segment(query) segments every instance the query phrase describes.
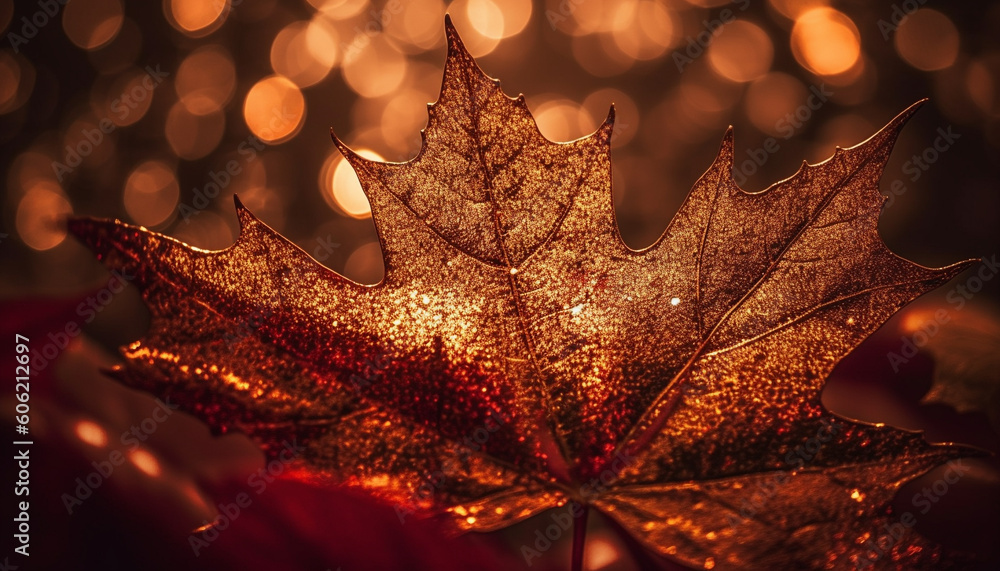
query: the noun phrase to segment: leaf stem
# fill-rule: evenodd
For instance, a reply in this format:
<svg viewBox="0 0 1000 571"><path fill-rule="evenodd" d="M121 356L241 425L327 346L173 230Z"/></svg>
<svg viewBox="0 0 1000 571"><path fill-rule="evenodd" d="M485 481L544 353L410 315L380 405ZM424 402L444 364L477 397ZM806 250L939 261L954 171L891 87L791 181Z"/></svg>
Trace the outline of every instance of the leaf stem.
<svg viewBox="0 0 1000 571"><path fill-rule="evenodd" d="M574 519L571 569L573 571L583 571L584 548L589 507L588 505L583 505L581 513Z"/></svg>

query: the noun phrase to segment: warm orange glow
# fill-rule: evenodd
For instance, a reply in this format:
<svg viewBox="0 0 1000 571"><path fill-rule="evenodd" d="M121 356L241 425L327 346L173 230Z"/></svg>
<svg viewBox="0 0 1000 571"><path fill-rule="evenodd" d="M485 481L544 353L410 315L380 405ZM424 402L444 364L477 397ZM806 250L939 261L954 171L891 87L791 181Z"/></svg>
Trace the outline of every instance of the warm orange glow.
<svg viewBox="0 0 1000 571"><path fill-rule="evenodd" d="M503 37L507 38L518 34L524 30L531 20L532 12L532 0L504 0L496 4L502 9L504 16L504 32Z"/></svg>
<svg viewBox="0 0 1000 571"><path fill-rule="evenodd" d="M30 188L35 185L36 181L49 181L56 185L52 168L53 157L47 154L36 147L18 155L12 162L7 173L7 184L8 192Z"/></svg>
<svg viewBox="0 0 1000 571"><path fill-rule="evenodd" d="M345 20L354 17L370 6L368 0L307 0L307 2L328 18L336 20Z"/></svg>
<svg viewBox="0 0 1000 571"><path fill-rule="evenodd" d="M251 192L254 188L262 188L267 187L268 179L266 161L253 160L242 165L241 171L237 176L232 179L229 189L240 194L241 201L249 207L249 197L244 197L243 194ZM262 204L261 207L268 208ZM255 212L256 210L250 209Z"/></svg>
<svg viewBox="0 0 1000 571"><path fill-rule="evenodd" d="M197 487L189 482L184 482L180 488L182 494L189 502L194 509L200 512L207 512L212 510L210 502L206 501Z"/></svg>
<svg viewBox="0 0 1000 571"><path fill-rule="evenodd" d="M604 122L613 103L615 108L615 125L612 140L613 147L620 147L630 142L638 132L640 117L638 107L632 98L624 92L611 88L606 88L595 91L587 96L582 105L586 113L581 116L581 131L589 134Z"/></svg>
<svg viewBox="0 0 1000 571"><path fill-rule="evenodd" d="M598 77L608 77L622 73L629 69L635 62L635 58L630 57L619 49L613 38L605 34L596 34L576 37L572 39L571 46L573 57L580 66L589 73Z"/></svg>
<svg viewBox="0 0 1000 571"><path fill-rule="evenodd" d="M261 163L254 162L247 165L246 169L233 184L231 188L238 194L241 201L248 209L261 219L265 220L270 227L279 232L284 231L287 217L287 211L285 200L287 195L284 189L280 191L252 182L253 178L263 178L263 169L258 173L253 172L254 166ZM240 187L237 191L235 187Z"/></svg>
<svg viewBox="0 0 1000 571"><path fill-rule="evenodd" d="M747 115L757 129L770 135L787 136L792 124L785 119L790 114L794 114L796 108L806 100L808 92L802 82L790 75L779 72L772 72L751 83L746 93L745 102Z"/></svg>
<svg viewBox="0 0 1000 571"><path fill-rule="evenodd" d="M114 82L106 93L102 104L94 112L100 118L108 118L118 126L124 126L131 125L143 118L150 108L157 87L153 86L148 74L142 70L135 70L125 74Z"/></svg>
<svg viewBox="0 0 1000 571"><path fill-rule="evenodd" d="M67 154L60 161L66 163L70 162L65 146L69 146L77 152L86 168L97 168L114 157L116 150L115 134L111 133L104 135L96 145L88 139L88 135L93 138L95 132L100 133L98 122L93 116L88 113L72 122L65 133L63 152Z"/></svg>
<svg viewBox="0 0 1000 571"><path fill-rule="evenodd" d="M374 284L380 282L384 275L384 264L381 249L378 242L369 242L355 249L347 259L344 265L343 275L355 281L365 284Z"/></svg>
<svg viewBox="0 0 1000 571"><path fill-rule="evenodd" d="M866 61L866 57L862 56L846 71L837 75L827 76L823 79L833 85L840 86L849 86L856 85L863 90L862 82L873 80L873 69ZM838 90L840 102L843 104L848 104L849 96L846 90Z"/></svg>
<svg viewBox="0 0 1000 571"><path fill-rule="evenodd" d="M16 228L19 236L24 243L33 249L41 251L53 249L65 240L66 232L62 225L63 220L73 212L70 204L57 183L46 180L38 180L27 191L18 204L15 220Z"/></svg>
<svg viewBox="0 0 1000 571"><path fill-rule="evenodd" d="M973 61L969 66L966 73L966 85L971 99L981 111L991 116L1000 115L1000 93L997 82L1000 77L1000 55L994 53L980 60Z"/></svg>
<svg viewBox="0 0 1000 571"><path fill-rule="evenodd" d="M754 23L738 20L725 26L711 44L708 51L709 61L714 70L727 79L738 82L749 82L760 77L770 69L774 52L774 48L770 39L765 31Z"/></svg>
<svg viewBox="0 0 1000 571"><path fill-rule="evenodd" d="M247 380L243 379L238 376L231 373L222 373L222 381L240 391L248 391L250 388L250 384Z"/></svg>
<svg viewBox="0 0 1000 571"><path fill-rule="evenodd" d="M651 60L662 56L673 42L674 36L674 23L672 13L662 3L644 0L637 2L623 2L614 10L613 29L612 34L615 45L630 58L640 60Z"/></svg>
<svg viewBox="0 0 1000 571"><path fill-rule="evenodd" d="M184 59L178 69L174 83L175 90L180 100L189 112L199 115L203 115L219 111L232 98L236 84L236 74L232 56L222 45L210 44L197 49Z"/></svg>
<svg viewBox="0 0 1000 571"><path fill-rule="evenodd" d="M380 97L388 94L397 89L402 83L406 74L408 63L404 55L389 44L384 37L379 36L362 46L364 47L354 47L346 52L342 70L344 79L350 88L363 97Z"/></svg>
<svg viewBox="0 0 1000 571"><path fill-rule="evenodd" d="M455 0L448 8L456 27L462 31L462 37L468 51L475 57L482 57L494 51L497 47L504 34L505 22L502 9L492 0Z"/></svg>
<svg viewBox="0 0 1000 571"><path fill-rule="evenodd" d="M255 470L257 446L273 453L304 409L314 437L341 442L336 455L304 454L291 469L319 485L339 483L412 507L415 522L452 498L440 517L467 531L489 531L549 509L564 513L580 495L564 482L614 472L616 532L595 524L581 552L587 569L629 567L629 536L648 539L651 552L701 568L753 567L803 559L795 545L770 545L766 552L727 547L767 543L775 533L747 515L736 529L712 524L701 510L673 509L691 497L750 499L775 466L735 440L757 434L781 449L827 437L816 430L829 411L820 403L821 376L908 299L959 270L922 268L888 252L876 230L879 191L909 186L907 202L921 202L904 164L939 137L966 139L946 158L983 165L980 146L998 147L1000 124L978 112L970 94L994 109L1000 75L986 59L994 46L968 45L949 69L925 75L899 59L875 22L899 13L843 4L846 15L816 2L705 0L399 0L309 0L232 0L233 19L207 37L193 38L160 21L160 35L142 12L141 53L124 67L58 71L58 58L38 42L39 96L6 120L12 158L36 148L18 162L16 178L34 176L30 187L12 186L5 204L9 225L74 134L112 112L87 106L121 94L110 86L137 67L160 62L170 74L139 122L109 134L103 169L85 162L63 186L50 184L71 210L119 220L76 219L69 224L75 239L48 252L31 251L10 228L16 274L9 291L67 289L101 265L80 254L88 246L106 266L165 276L163 294L151 300L153 344L135 340L122 353L125 367L176 373L171 395L212 427L273 426L254 443L244 439L212 465L227 472ZM851 469L852 445L863 445L867 458L922 465L934 462L921 439L886 426L852 422L840 417L849 437L824 444L824 463L797 477L778 507L836 511L830 522L859 533L821 534L809 557L834 564L861 553L857 535L881 532L867 520L901 481ZM164 489L189 520L220 503L197 494L220 474L191 473L190 462L222 449L197 437L198 450L122 446L117 437L130 422L113 406L92 419L109 422L101 450L76 437L80 412L61 432L92 460L125 460L111 487ZM893 105L915 85L959 94L972 121L953 120L935 101L926 131L901 129L916 106L892 121ZM422 6L435 15L447 11L489 56L473 62L450 26L425 25ZM683 489L629 493L637 479L650 482L693 457ZM456 462L455 438L485 436L491 457ZM566 36L546 14L566 6L567 21L587 22ZM554 397L522 412L540 375ZM935 557L916 540L897 549L907 561ZM855 148L816 160L817 149L844 139ZM618 448L643 450L642 466L622 464ZM957 182L940 203L973 204ZM853 63L841 68L839 41L854 46ZM344 398L381 409L361 418ZM533 418L547 415L558 431L534 430ZM229 316L231 335L221 335L216 314ZM614 103L618 120L597 131ZM445 474L428 484L424 464ZM401 378L409 385L397 397L388 393ZM498 468L494 455L525 470ZM851 138L863 120L879 123ZM897 140L892 169L881 172ZM484 500L468 491L498 491ZM860 97L870 83L882 92ZM986 176L970 182L989 191ZM536 493L521 494L529 477Z"/></svg>
<svg viewBox="0 0 1000 571"><path fill-rule="evenodd" d="M505 20L503 9L492 0L468 0L465 5L465 14L471 24L473 29L481 35L490 39L500 39L504 37Z"/></svg>
<svg viewBox="0 0 1000 571"><path fill-rule="evenodd" d="M725 107L725 101L707 85L699 82L684 82L674 93L650 113L652 119L658 122L661 127L685 142L690 143L704 141L724 123L722 118Z"/></svg>
<svg viewBox="0 0 1000 571"><path fill-rule="evenodd" d="M895 48L901 57L912 66L923 71L932 71L946 68L952 65L958 56L960 40L957 28L947 16L935 10L929 9L921 9L907 17L900 25L894 37Z"/></svg>
<svg viewBox="0 0 1000 571"><path fill-rule="evenodd" d="M319 181L321 193L330 205L349 216L356 218L365 218L370 216L370 205L353 168L339 153L334 153L328 157L321 170ZM385 160L381 155L368 149L355 149L356 153L365 158L376 160Z"/></svg>
<svg viewBox="0 0 1000 571"><path fill-rule="evenodd" d="M0 54L0 114L12 112L22 107L28 100L34 88L36 73L34 67L28 60L18 55L13 55L7 50L2 50Z"/></svg>
<svg viewBox="0 0 1000 571"><path fill-rule="evenodd" d="M816 8L829 6L831 0L769 0L769 3L773 9L789 19L794 20L807 11Z"/></svg>
<svg viewBox="0 0 1000 571"><path fill-rule="evenodd" d="M299 88L287 78L280 76L270 76L259 81L251 88L245 99L243 112L246 123L253 133L263 141L274 144L286 141L294 136L301 129L305 116L305 100Z"/></svg>
<svg viewBox="0 0 1000 571"><path fill-rule="evenodd" d="M161 473L161 468L159 463L155 456L145 450L139 448L130 452L128 456L130 462L141 471L151 477L158 477Z"/></svg>
<svg viewBox="0 0 1000 571"><path fill-rule="evenodd" d="M548 139L552 141L563 142L573 140L593 131L593 128L587 129L581 129L581 122L586 127L593 127L588 124L591 116L583 110L580 105L570 100L561 98L552 98L540 104L529 105L540 132Z"/></svg>
<svg viewBox="0 0 1000 571"><path fill-rule="evenodd" d="M193 534L201 533L214 527L215 523L214 521L200 526L192 531Z"/></svg>
<svg viewBox="0 0 1000 571"><path fill-rule="evenodd" d="M103 447L107 445L108 440L106 432L101 426L94 422L87 420L83 420L76 423L74 431L77 437L85 443L95 447Z"/></svg>
<svg viewBox="0 0 1000 571"><path fill-rule="evenodd" d="M399 48L408 53L432 49L444 42L440 32L441 24L446 10L442 0L410 0L401 4L401 12L391 17L386 23L386 31L389 36L396 40Z"/></svg>
<svg viewBox="0 0 1000 571"><path fill-rule="evenodd" d="M791 44L794 56L801 65L818 75L834 75L842 73L852 68L861 57L860 35L854 22L844 14L831 8L817 8L802 14L796 21L791 34Z"/></svg>
<svg viewBox="0 0 1000 571"><path fill-rule="evenodd" d="M594 570L600 570L613 564L619 560L621 556L616 546L603 537L599 536L591 539L585 544L585 565L587 569Z"/></svg>
<svg viewBox="0 0 1000 571"><path fill-rule="evenodd" d="M173 213L178 203L179 195L179 185L172 168L161 161L151 160L141 164L132 171L125 184L123 195L124 206L132 219L139 224L146 226L155 226L167 220Z"/></svg>
<svg viewBox="0 0 1000 571"><path fill-rule="evenodd" d="M173 26L180 31L194 37L200 37L212 32L222 24L231 9L229 0L216 0L212 1L198 0L164 0L164 9L167 16Z"/></svg>
<svg viewBox="0 0 1000 571"><path fill-rule="evenodd" d="M197 248L205 250L217 250L232 246L236 236L235 228L231 227L224 218L213 212L205 210L189 218L189 223L177 225L170 233L173 237Z"/></svg>
<svg viewBox="0 0 1000 571"><path fill-rule="evenodd" d="M339 58L339 37L336 30L323 18L315 18L310 21L299 21L291 23L279 32L272 43L270 55L271 64L275 72L288 78L301 87L305 87L316 84L327 76Z"/></svg>
<svg viewBox="0 0 1000 571"><path fill-rule="evenodd" d="M78 47L88 50L93 50L101 47L111 42L120 30L124 17L123 9L120 0L90 0L86 2L77 0L68 2L63 9L62 19L63 27L67 37Z"/></svg>
<svg viewBox="0 0 1000 571"><path fill-rule="evenodd" d="M905 314L901 324L901 331L908 335L921 330L924 325L933 318L933 314L923 311L910 311Z"/></svg>
<svg viewBox="0 0 1000 571"><path fill-rule="evenodd" d="M741 95L739 88L732 83L711 72L699 74L698 69L694 69L684 75L677 93L681 96L682 107L672 113L682 115L687 119L700 126L707 135L707 129L714 129L719 127L719 121L724 113L736 105Z"/></svg>
<svg viewBox="0 0 1000 571"><path fill-rule="evenodd" d="M585 2L576 2L571 5L571 9L559 0L550 0L547 4L547 18L549 22L575 36L583 36L603 32L611 32L614 28L614 17L618 4L611 0L589 0Z"/></svg>
<svg viewBox="0 0 1000 571"><path fill-rule="evenodd" d="M125 16L122 21L120 28L112 40L97 50L90 50L87 55L90 62L101 75L111 75L123 71L136 64L142 48L143 33L135 21Z"/></svg>
<svg viewBox="0 0 1000 571"><path fill-rule="evenodd" d="M877 127L860 115L856 114L844 114L827 121L822 126L819 133L819 140L812 144L808 158L812 162L817 162L831 156L837 146L844 148L849 147L867 138ZM849 325L854 325L857 320L853 317L849 317L845 322Z"/></svg>
<svg viewBox="0 0 1000 571"><path fill-rule="evenodd" d="M173 105L168 113L164 133L168 143L176 155L189 161L209 155L219 144L225 131L225 118L222 112L218 111L203 115L197 115L190 112L182 103L178 102Z"/></svg>
<svg viewBox="0 0 1000 571"><path fill-rule="evenodd" d="M420 139L418 133L427 123L427 104L433 100L434 96L418 89L410 88L404 88L394 93L379 117L382 138L396 149L404 152L408 157L414 156L419 149Z"/></svg>

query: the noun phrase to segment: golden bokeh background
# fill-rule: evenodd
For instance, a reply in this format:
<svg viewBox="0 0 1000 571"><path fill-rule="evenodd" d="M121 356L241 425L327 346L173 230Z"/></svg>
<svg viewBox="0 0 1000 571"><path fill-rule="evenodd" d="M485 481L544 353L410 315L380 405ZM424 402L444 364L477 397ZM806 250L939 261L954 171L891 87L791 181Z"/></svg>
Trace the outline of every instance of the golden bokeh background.
<svg viewBox="0 0 1000 571"><path fill-rule="evenodd" d="M36 2L0 1L0 298L66 297L107 285L108 276L88 250L66 235L59 222L70 214L123 219L211 250L232 245L238 230L232 196L236 193L253 213L328 267L364 283L378 282L383 264L367 201L351 168L331 143L329 129L365 157L402 162L418 154L428 104L438 96L445 54L443 19L447 12L486 74L500 78L508 95L524 94L544 136L566 142L593 132L615 104L617 119L612 147L615 206L622 236L634 249L650 244L662 231L696 179L712 163L727 125L735 126L737 180L746 190L759 190L794 173L804 159L814 163L864 140L917 99L931 98L903 132L883 177L881 192L891 196L880 221L883 238L899 254L932 267L1000 251L1000 3L836 0L187 0L68 0L50 15ZM143 330L139 299L125 295L85 329L107 349L136 340ZM625 549L615 534L602 532L592 537L588 553L592 567L615 569ZM72 438L94 449L105 447L112 428L79 415L66 422ZM168 460L140 447L127 456L132 467L151 478L169 473ZM176 500L196 514L210 508L211 499L184 480L188 500ZM1000 298L1000 280L987 282L975 303L993 306Z"/></svg>
<svg viewBox="0 0 1000 571"><path fill-rule="evenodd" d="M508 94L524 93L543 133L552 140L571 140L594 131L614 102L618 118L614 152L615 199L624 238L636 248L655 239L696 178L710 163L726 125L736 126L740 183L754 190L791 174L803 158L815 162L867 137L910 103L928 96L932 101L903 134L883 182L902 179L907 190L883 216L884 236L899 251L929 265L997 249L998 209L994 165L1000 145L1000 8L988 3L924 6L917 2L890 3L691 0L424 0L373 2L362 0L218 0L164 0L156 6L112 0L69 0L62 12L50 17L33 4L17 9L7 0L0 4L0 26L11 45L0 50L0 165L5 183L2 204L4 274L0 292L68 293L95 278L95 266L53 221L63 212L122 218L212 249L228 246L238 233L230 196L237 193L260 218L308 250L331 235L340 245L322 262L363 282L380 279L378 259L352 265L367 271L352 275L346 262L378 252L364 197L351 171L327 138L329 127L353 147L394 162L416 155L428 104L437 97L443 61L443 15L449 12L468 46L489 75L502 78ZM906 159L933 144L938 126L960 134L957 153L943 153L918 176ZM758 153L774 137L778 151Z"/></svg>

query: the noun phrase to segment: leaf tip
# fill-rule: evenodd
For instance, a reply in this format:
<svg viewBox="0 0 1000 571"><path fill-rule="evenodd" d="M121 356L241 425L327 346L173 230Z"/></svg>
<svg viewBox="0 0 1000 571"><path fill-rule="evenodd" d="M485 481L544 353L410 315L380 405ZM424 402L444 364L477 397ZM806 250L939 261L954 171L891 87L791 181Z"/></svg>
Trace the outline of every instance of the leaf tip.
<svg viewBox="0 0 1000 571"><path fill-rule="evenodd" d="M952 276L956 275L968 269L985 263L989 263L988 259L984 257L980 258L974 258L961 261L946 267L946 269L954 269Z"/></svg>
<svg viewBox="0 0 1000 571"><path fill-rule="evenodd" d="M331 139L336 147L344 157L346 159L353 164L357 160L362 159L362 157L356 153L340 138L336 134L332 127L330 130Z"/></svg>
<svg viewBox="0 0 1000 571"><path fill-rule="evenodd" d="M891 120L881 129L869 138L855 146L844 150L853 150L873 143L878 147L887 145L890 150L895 143L901 130L923 105L929 101L929 98L924 98L912 104L901 112Z"/></svg>
<svg viewBox="0 0 1000 571"><path fill-rule="evenodd" d="M67 232L73 235L76 239L96 253L99 260L103 260L108 253L121 240L119 229L124 224L119 220L102 220L89 217L69 217L64 221Z"/></svg>
<svg viewBox="0 0 1000 571"><path fill-rule="evenodd" d="M613 138L614 126L616 118L616 110L613 102L610 106L609 111L605 119L597 130L596 132L600 137L604 143L610 144Z"/></svg>
<svg viewBox="0 0 1000 571"><path fill-rule="evenodd" d="M330 131L329 129L331 139L335 146L343 153L347 147L343 140L339 138L335 131L334 127L330 127Z"/></svg>
<svg viewBox="0 0 1000 571"><path fill-rule="evenodd" d="M343 156L353 168L357 171L364 165L371 163L372 161L360 155L351 149L343 140L338 137L331 127L330 133L334 144Z"/></svg>
<svg viewBox="0 0 1000 571"><path fill-rule="evenodd" d="M63 224L67 232L78 239L82 239L85 232L86 224L86 218L72 216L64 219Z"/></svg>
<svg viewBox="0 0 1000 571"><path fill-rule="evenodd" d="M471 61L473 59L471 55L467 50L455 26L449 13L445 15L445 30L447 41L447 58L449 61L454 57L460 57Z"/></svg>
<svg viewBox="0 0 1000 571"><path fill-rule="evenodd" d="M917 101L898 114L895 118L890 121L889 125L897 127L897 131L903 127L929 100L928 98L924 98Z"/></svg>
<svg viewBox="0 0 1000 571"><path fill-rule="evenodd" d="M726 130L723 137L723 145L729 144L728 145L732 146L734 139L734 125L729 125Z"/></svg>
<svg viewBox="0 0 1000 571"><path fill-rule="evenodd" d="M734 164L734 128L731 124L725 132L720 145L719 155L717 159L731 176Z"/></svg>
<svg viewBox="0 0 1000 571"><path fill-rule="evenodd" d="M233 198L236 210L239 225L241 232L257 219L254 216L239 198L237 194L234 193Z"/></svg>
<svg viewBox="0 0 1000 571"><path fill-rule="evenodd" d="M972 445L949 442L944 443L932 444L933 448L939 450L944 457L948 459L967 458L973 459L980 458L987 458L997 456L992 451Z"/></svg>

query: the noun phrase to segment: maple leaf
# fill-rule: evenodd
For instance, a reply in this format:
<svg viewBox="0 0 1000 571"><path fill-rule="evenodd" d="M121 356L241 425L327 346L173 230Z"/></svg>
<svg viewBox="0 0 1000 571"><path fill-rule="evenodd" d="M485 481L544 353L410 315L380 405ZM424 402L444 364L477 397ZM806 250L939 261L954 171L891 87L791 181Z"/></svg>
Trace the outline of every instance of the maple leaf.
<svg viewBox="0 0 1000 571"><path fill-rule="evenodd" d="M154 315L148 335L124 349L125 365L115 373L125 382L173 399L221 431L240 429L275 456L295 440L303 477L357 487L401 507L400 517L439 515L460 531L498 529L572 500L601 510L658 553L697 567L910 567L931 565L941 551L912 532L875 544L901 518L887 507L901 483L971 450L950 445L930 445L917 433L841 419L823 408L819 397L826 377L838 362L904 304L950 279L972 262L930 270L893 255L877 235L878 181L898 132L918 106L906 110L873 137L758 193L745 193L733 180L733 135L727 132L716 160L698 181L659 241L636 252L619 238L612 203L610 145L615 112L590 136L568 143L551 143L540 134L522 98L511 99L475 63L448 21L448 53L440 99L430 107L421 153L406 163L371 162L334 141L356 170L370 202L385 261L385 278L376 285L357 284L325 268L237 204L241 233L231 248L212 253L119 221L73 219L68 226L109 266L132 273Z"/></svg>

